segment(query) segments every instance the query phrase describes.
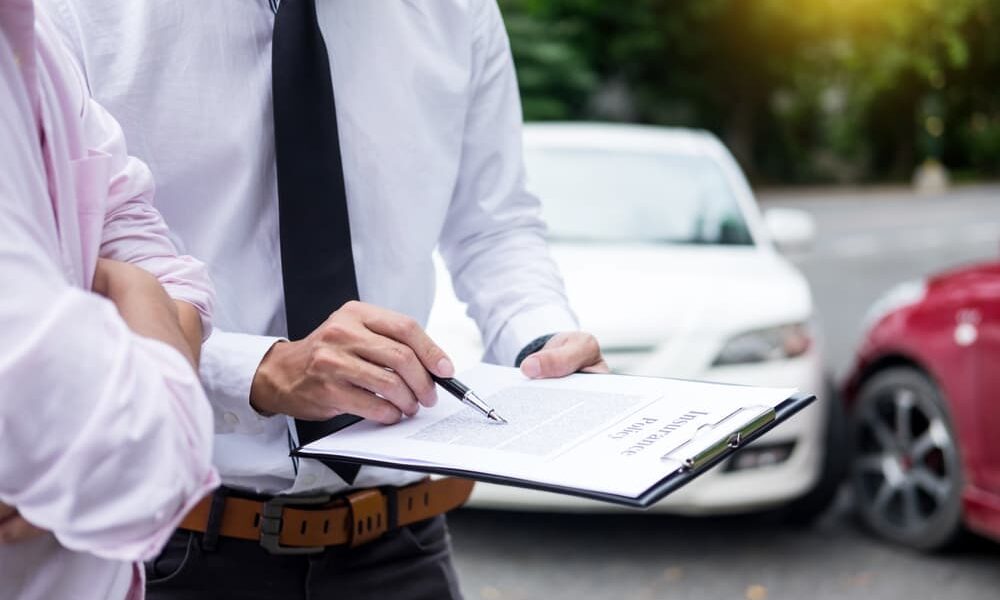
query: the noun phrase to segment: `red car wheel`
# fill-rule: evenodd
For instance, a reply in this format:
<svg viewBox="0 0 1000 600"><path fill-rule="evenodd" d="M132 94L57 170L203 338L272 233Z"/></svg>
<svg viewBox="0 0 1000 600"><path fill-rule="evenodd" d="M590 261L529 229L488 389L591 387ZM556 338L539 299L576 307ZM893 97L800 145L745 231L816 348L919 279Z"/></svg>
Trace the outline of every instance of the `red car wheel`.
<svg viewBox="0 0 1000 600"><path fill-rule="evenodd" d="M854 499L861 519L869 529L884 538L922 550L938 549L953 541L962 530L961 497L963 478L958 446L945 401L936 386L924 373L910 367L893 367L877 373L866 381L860 390L851 421L852 454L850 476Z"/></svg>

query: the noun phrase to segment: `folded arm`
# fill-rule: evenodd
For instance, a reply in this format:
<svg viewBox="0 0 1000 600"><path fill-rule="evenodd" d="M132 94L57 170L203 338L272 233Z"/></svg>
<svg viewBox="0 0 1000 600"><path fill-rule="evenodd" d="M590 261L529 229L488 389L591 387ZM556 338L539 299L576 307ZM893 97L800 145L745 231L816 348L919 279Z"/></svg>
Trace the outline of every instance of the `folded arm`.
<svg viewBox="0 0 1000 600"><path fill-rule="evenodd" d="M0 397L0 504L16 507L28 521L53 532L64 546L111 559L134 561L154 556L187 510L218 482L211 464L211 416L195 372L181 353L163 341L141 336L129 329L110 300L70 285L56 259L61 254L36 133L30 118L31 108L16 70L0 63L0 154L7 161L0 173L0 298L0 389L5 391ZM10 50L0 37L0 56L10 56Z"/></svg>
<svg viewBox="0 0 1000 600"><path fill-rule="evenodd" d="M118 123L98 103L84 96L82 115L87 149L106 153L111 156L111 177L108 183L108 199L100 250L100 257L135 265L152 274L176 303L184 333L196 362L200 354L201 343L210 333L210 319L214 298L214 291L209 279L206 266L192 257L180 254L161 215L153 206L154 185L151 173L143 162L128 155L123 133Z"/></svg>

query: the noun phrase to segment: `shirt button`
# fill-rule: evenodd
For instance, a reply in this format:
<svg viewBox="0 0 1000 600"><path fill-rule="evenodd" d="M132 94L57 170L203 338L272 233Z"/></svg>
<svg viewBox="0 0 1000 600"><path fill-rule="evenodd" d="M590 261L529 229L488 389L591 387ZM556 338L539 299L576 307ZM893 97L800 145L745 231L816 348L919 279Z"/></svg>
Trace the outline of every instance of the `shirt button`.
<svg viewBox="0 0 1000 600"><path fill-rule="evenodd" d="M154 516L154 520L157 522L162 522L166 517L166 512L164 509L160 509L155 512Z"/></svg>
<svg viewBox="0 0 1000 600"><path fill-rule="evenodd" d="M306 486L310 486L314 485L317 481L317 477L312 474L308 474L303 476L302 480L302 484Z"/></svg>
<svg viewBox="0 0 1000 600"><path fill-rule="evenodd" d="M226 423L230 425L235 425L239 424L240 420L236 414L232 412L224 412L223 418Z"/></svg>

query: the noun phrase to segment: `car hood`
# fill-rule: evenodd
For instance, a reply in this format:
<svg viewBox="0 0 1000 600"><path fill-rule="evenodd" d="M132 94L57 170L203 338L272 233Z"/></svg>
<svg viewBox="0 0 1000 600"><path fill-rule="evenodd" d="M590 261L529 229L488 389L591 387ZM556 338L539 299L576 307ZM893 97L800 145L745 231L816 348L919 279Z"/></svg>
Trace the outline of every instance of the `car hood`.
<svg viewBox="0 0 1000 600"><path fill-rule="evenodd" d="M979 294L986 294L994 298L1000 296L1000 262L992 261L962 267L940 273L931 277L928 282L928 288L930 293L955 293L968 296Z"/></svg>
<svg viewBox="0 0 1000 600"><path fill-rule="evenodd" d="M724 335L809 319L812 311L811 297L805 280L785 259L775 252L754 247L661 245L653 246L606 246L557 244L551 249L563 275L571 303L580 320L581 327L597 335L607 349L639 350L656 345L681 331Z"/></svg>

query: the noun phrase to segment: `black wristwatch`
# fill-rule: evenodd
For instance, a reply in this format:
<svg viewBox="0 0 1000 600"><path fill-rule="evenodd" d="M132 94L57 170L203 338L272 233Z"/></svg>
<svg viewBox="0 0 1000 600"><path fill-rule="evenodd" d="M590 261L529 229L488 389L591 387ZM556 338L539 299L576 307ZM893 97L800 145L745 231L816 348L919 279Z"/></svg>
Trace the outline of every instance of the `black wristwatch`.
<svg viewBox="0 0 1000 600"><path fill-rule="evenodd" d="M549 340L554 337L555 333L545 335L541 336L528 343L519 353L516 358L514 366L516 367L520 367L522 362L530 355L535 353L542 349Z"/></svg>

